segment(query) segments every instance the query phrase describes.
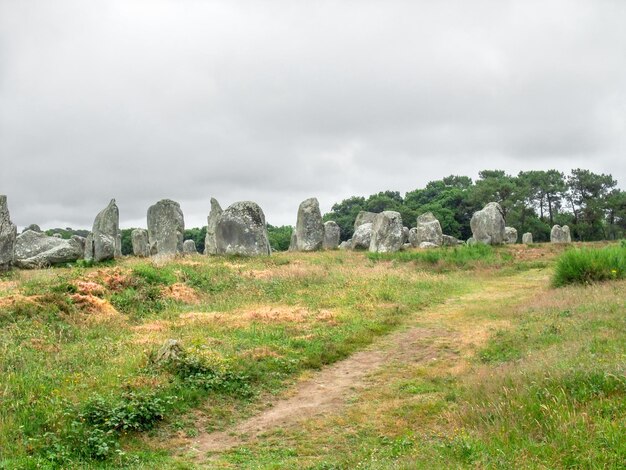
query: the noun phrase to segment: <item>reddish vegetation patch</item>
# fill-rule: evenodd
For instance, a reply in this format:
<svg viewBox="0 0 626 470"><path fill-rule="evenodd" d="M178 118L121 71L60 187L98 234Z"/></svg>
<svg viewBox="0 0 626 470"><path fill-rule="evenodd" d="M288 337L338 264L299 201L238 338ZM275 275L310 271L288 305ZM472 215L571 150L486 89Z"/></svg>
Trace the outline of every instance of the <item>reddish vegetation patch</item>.
<svg viewBox="0 0 626 470"><path fill-rule="evenodd" d="M78 293L83 295L100 296L105 295L105 289L102 285L95 282L89 281L82 281L78 280L75 284Z"/></svg>
<svg viewBox="0 0 626 470"><path fill-rule="evenodd" d="M106 300L90 294L78 294L78 293L70 296L73 301L83 312L88 313L99 319L118 316L121 314Z"/></svg>
<svg viewBox="0 0 626 470"><path fill-rule="evenodd" d="M0 308L4 308L11 307L18 303L23 303L25 302L33 304L37 303L37 296L28 297L18 294L12 295L0 298Z"/></svg>
<svg viewBox="0 0 626 470"><path fill-rule="evenodd" d="M105 286L108 290L115 292L122 290L131 285L131 277L118 268L112 269L100 269L91 273L86 277L90 280Z"/></svg>
<svg viewBox="0 0 626 470"><path fill-rule="evenodd" d="M175 283L175 284L162 288L162 295L167 298L178 301L188 304L197 304L199 301L199 297L195 290L181 283Z"/></svg>

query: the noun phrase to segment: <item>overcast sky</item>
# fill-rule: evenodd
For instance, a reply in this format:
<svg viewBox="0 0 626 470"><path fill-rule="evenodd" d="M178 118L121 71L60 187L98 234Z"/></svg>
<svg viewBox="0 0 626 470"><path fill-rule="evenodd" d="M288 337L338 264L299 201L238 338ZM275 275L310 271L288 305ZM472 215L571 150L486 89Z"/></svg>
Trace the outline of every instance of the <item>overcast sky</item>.
<svg viewBox="0 0 626 470"><path fill-rule="evenodd" d="M305 198L317 196L323 212L346 197L391 189L403 193L453 173L475 177L480 169L503 169L515 175L520 170L581 167L612 174L626 189L626 0L504 1L250 1L150 0L56 1L0 0L0 194L7 194L12 218L18 225L90 227L97 212L113 197L118 201L122 227L144 226L147 207L163 197L180 201L188 227L205 225L212 195L225 207L239 199L259 202L270 224L294 224L298 205Z"/></svg>

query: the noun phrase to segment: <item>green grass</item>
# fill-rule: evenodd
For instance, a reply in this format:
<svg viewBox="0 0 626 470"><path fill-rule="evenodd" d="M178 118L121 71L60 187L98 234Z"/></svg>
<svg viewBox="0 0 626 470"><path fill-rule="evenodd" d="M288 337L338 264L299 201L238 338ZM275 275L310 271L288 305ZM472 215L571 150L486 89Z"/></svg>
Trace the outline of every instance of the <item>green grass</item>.
<svg viewBox="0 0 626 470"><path fill-rule="evenodd" d="M201 404L215 428L223 426L255 407L262 397L282 390L302 371L318 368L343 358L399 325L409 312L440 301L464 288L464 282L453 276L418 276L409 271L375 267L362 255L337 252L297 256L280 255L266 259L198 259L192 263L175 261L161 267L135 260L114 267L79 267L13 275L19 287L5 293L23 296L0 308L0 366L2 397L0 408L0 468L74 467L135 468L174 464L171 458L152 450L139 435L149 433L166 436L173 432L187 412ZM110 317L89 311L80 300L82 280L97 284L93 296L114 306L119 313ZM179 339L185 352L179 362L157 367L151 360L155 350L167 338ZM196 293L194 304L168 297L167 291L177 283ZM217 316L215 320L195 322L183 320L187 312ZM275 319L244 315L258 310L284 312ZM141 327L159 324L155 334Z"/></svg>
<svg viewBox="0 0 626 470"><path fill-rule="evenodd" d="M370 260L377 261L387 261L410 262L431 268L437 266L441 268L455 268L470 269L479 265L488 266L498 265L511 260L511 256L506 252L488 245L480 244L474 245L465 245L454 247L445 247L423 250L416 250L402 251L394 253L368 253L367 255Z"/></svg>
<svg viewBox="0 0 626 470"><path fill-rule="evenodd" d="M626 247L622 245L618 246L609 246L601 248L587 248L571 249L563 253L557 261L555 272L553 279L553 285L559 287L574 283L585 284L610 280L624 279L626 276Z"/></svg>

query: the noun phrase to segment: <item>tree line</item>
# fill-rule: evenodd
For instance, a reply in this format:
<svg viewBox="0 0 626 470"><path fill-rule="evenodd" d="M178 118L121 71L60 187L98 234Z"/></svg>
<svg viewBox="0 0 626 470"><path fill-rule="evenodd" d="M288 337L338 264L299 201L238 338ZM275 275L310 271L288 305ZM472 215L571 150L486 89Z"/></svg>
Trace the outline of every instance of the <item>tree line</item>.
<svg viewBox="0 0 626 470"><path fill-rule="evenodd" d="M451 175L440 180L431 181L423 188L407 192L403 197L398 191L384 191L365 197L354 196L333 205L331 211L324 215L324 220L333 220L341 226L343 241L352 237L354 220L360 210L380 212L384 210L399 211L406 226L415 226L417 216L425 212L432 212L439 220L445 233L464 240L471 236L470 221L473 214L489 202L498 202L502 208L508 226L515 227L520 233L532 232L535 241L549 241L551 227L555 224L570 226L573 239L583 241L622 238L626 233L626 192L617 188L617 182L611 175L599 174L583 169L574 169L567 175L556 170L543 170L523 171L514 176L500 170L482 170L476 182L466 176Z"/></svg>

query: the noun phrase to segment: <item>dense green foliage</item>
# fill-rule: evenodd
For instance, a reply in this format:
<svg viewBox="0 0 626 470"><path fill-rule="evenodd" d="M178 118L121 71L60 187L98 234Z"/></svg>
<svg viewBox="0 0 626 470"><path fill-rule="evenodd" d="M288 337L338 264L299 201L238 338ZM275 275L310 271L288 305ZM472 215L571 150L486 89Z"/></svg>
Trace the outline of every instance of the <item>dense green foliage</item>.
<svg viewBox="0 0 626 470"><path fill-rule="evenodd" d="M562 254L557 261L553 282L554 286L563 286L568 284L579 283L587 284L588 283L609 280L622 279L626 277L626 247L622 246L612 246L601 248L589 248L571 249Z"/></svg>
<svg viewBox="0 0 626 470"><path fill-rule="evenodd" d="M46 235L51 236L56 233L59 233L63 239L68 239L75 235L86 237L90 232L89 230L81 229L73 229L68 227L64 229L58 228L49 229L44 232Z"/></svg>
<svg viewBox="0 0 626 470"><path fill-rule="evenodd" d="M293 230L293 226L273 226L268 224L267 228L270 245L273 251L284 251L288 250L290 243L291 237Z"/></svg>
<svg viewBox="0 0 626 470"><path fill-rule="evenodd" d="M340 225L342 241L352 237L354 220L360 211L380 212L384 210L394 210L400 213L406 226L415 226L417 215L430 211L439 219L444 233L463 239L471 237L470 222L472 214L489 202L495 201L501 205L508 225L516 228L519 233L532 232L536 242L549 240L551 226L557 224L570 226L574 240L588 241L621 238L626 232L626 192L616 188L617 182L609 175L592 173L588 170L575 169L567 176L557 170L520 172L517 176L511 176L500 170L484 170L479 173L479 179L474 182L468 177L454 175L428 183L425 188L407 192L403 198L398 191L385 191L365 197L351 197L333 206L331 211L323 216L325 220L334 220Z"/></svg>

